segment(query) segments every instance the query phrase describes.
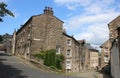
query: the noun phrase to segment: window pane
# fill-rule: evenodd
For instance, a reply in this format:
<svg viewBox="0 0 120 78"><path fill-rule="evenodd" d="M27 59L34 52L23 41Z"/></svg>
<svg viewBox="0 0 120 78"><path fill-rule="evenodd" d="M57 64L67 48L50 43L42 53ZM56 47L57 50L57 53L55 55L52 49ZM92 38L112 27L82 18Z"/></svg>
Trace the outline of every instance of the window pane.
<svg viewBox="0 0 120 78"><path fill-rule="evenodd" d="M71 45L71 40L69 39L67 39L67 45Z"/></svg>

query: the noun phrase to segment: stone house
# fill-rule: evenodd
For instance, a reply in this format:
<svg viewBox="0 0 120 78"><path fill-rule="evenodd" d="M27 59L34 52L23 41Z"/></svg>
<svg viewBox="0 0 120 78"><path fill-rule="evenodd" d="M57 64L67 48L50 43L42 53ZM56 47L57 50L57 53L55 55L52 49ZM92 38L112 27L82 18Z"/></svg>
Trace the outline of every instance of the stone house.
<svg viewBox="0 0 120 78"><path fill-rule="evenodd" d="M95 67L97 67L99 62L98 59L99 58L98 54L99 54L98 50L97 50L94 48L88 43L86 43L85 46L85 53L84 58L85 56L84 63L85 61L84 66L84 70L93 70L97 68Z"/></svg>
<svg viewBox="0 0 120 78"><path fill-rule="evenodd" d="M99 56L98 50L94 49L90 49L90 69L92 70L96 70L96 69L99 65L98 66L99 62L98 60L100 59L98 59L99 57L98 54Z"/></svg>
<svg viewBox="0 0 120 78"><path fill-rule="evenodd" d="M4 50L3 49L3 44L0 43L0 51Z"/></svg>
<svg viewBox="0 0 120 78"><path fill-rule="evenodd" d="M111 44L110 40L105 41L100 47L101 49L101 62L100 67L102 68L109 64L110 58L110 52Z"/></svg>
<svg viewBox="0 0 120 78"><path fill-rule="evenodd" d="M87 54L85 50L86 50L85 44L86 44L86 41L85 40L78 40L79 43L80 43L80 62L81 64L80 64L81 66L80 66L80 70L83 71L85 70L85 63L87 60L84 59L86 58L86 54ZM85 53L86 53L86 54Z"/></svg>
<svg viewBox="0 0 120 78"><path fill-rule="evenodd" d="M5 52L10 53L11 53L11 49L12 45L11 43L12 35L11 35L7 33L4 35L3 36L3 47L5 51Z"/></svg>
<svg viewBox="0 0 120 78"><path fill-rule="evenodd" d="M12 56L13 55L15 55L15 50L16 38L16 30L15 30L12 36L11 43L12 47L11 48L12 53L11 51Z"/></svg>
<svg viewBox="0 0 120 78"><path fill-rule="evenodd" d="M110 47L111 55L111 62L110 60L111 64L111 74L113 78L119 78L120 76L120 16L119 16L113 20L108 24L109 31L110 35L109 33L109 38L111 42L111 49Z"/></svg>
<svg viewBox="0 0 120 78"><path fill-rule="evenodd" d="M79 72L80 70L81 63L80 62L80 47L81 47L79 42L72 36L70 36L64 32L63 28L63 24L64 22L59 19L55 16L54 17L54 13L51 7L45 7L44 12L44 13L39 15L35 15L31 17L30 18L24 25L22 25L20 29L18 29L15 36L16 36L15 41L15 55L17 55L28 60L34 59L33 54L37 52L44 51L52 49L56 49L56 54L60 54L60 53L64 54L65 58L65 60L63 64L63 70L67 72Z"/></svg>
<svg viewBox="0 0 120 78"><path fill-rule="evenodd" d="M80 60L80 43L72 36L70 36L65 33L63 33L64 45L63 45L64 47L63 52L64 50L65 60L66 65L65 63L66 72L72 72L70 71L75 72L79 72L80 70L80 63L81 65Z"/></svg>
<svg viewBox="0 0 120 78"><path fill-rule="evenodd" d="M87 44L84 40L83 46L80 48L82 48L81 55L81 67L82 71L91 70L97 69L96 68L98 65L99 63L98 59L99 61L98 57L99 59L99 54L98 50L94 48L88 43Z"/></svg>

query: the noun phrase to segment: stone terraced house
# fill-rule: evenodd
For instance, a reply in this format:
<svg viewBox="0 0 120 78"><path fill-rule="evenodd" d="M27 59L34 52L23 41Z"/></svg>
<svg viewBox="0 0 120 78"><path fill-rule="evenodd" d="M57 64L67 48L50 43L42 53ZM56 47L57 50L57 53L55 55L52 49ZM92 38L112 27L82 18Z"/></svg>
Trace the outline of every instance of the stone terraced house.
<svg viewBox="0 0 120 78"><path fill-rule="evenodd" d="M99 66L98 63L99 63L98 60L99 51L93 47L88 43L85 44L84 57L84 67L83 65L84 68L82 69L87 70L97 70L95 69Z"/></svg>
<svg viewBox="0 0 120 78"><path fill-rule="evenodd" d="M7 33L4 35L3 36L3 47L5 52L7 53L11 53L11 49L12 45L11 43L12 35L11 35Z"/></svg>
<svg viewBox="0 0 120 78"><path fill-rule="evenodd" d="M66 33L63 28L63 24L64 22L59 19L55 16L54 17L54 13L51 7L45 7L44 12L43 14L31 16L27 22L23 25L20 26L22 27L15 32L15 34L16 38L13 41L15 40L14 45L15 43L15 52L12 52L16 55L26 59L27 60L35 59L33 58L33 54L37 52L44 51L52 49L56 49L56 54L58 54L62 53L65 57L64 63L63 64L63 68L65 72L79 72L81 69L81 58L80 54L81 50L80 48L82 47L81 45L74 37L67 34ZM12 51L14 51L13 49Z"/></svg>
<svg viewBox="0 0 120 78"><path fill-rule="evenodd" d="M106 66L107 65L109 65L110 59L110 52L111 44L110 40L105 41L100 47L101 49L101 62L100 67L102 68Z"/></svg>
<svg viewBox="0 0 120 78"><path fill-rule="evenodd" d="M111 65L110 63L111 67L111 74L113 78L119 78L120 76L120 15L117 17L108 24L109 32L109 38L111 42L111 46L110 51L111 56L109 57L111 57L110 60Z"/></svg>

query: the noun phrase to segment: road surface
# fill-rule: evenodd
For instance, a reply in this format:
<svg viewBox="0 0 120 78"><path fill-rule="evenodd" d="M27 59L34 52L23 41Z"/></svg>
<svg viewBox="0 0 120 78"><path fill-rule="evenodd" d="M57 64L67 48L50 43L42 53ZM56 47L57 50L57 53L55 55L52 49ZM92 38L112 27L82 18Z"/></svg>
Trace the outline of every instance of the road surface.
<svg viewBox="0 0 120 78"><path fill-rule="evenodd" d="M0 78L79 78L81 77L76 77L64 76L52 73L45 72L35 68L30 65L25 63L21 60L14 56L12 56L3 52L4 51L0 51Z"/></svg>

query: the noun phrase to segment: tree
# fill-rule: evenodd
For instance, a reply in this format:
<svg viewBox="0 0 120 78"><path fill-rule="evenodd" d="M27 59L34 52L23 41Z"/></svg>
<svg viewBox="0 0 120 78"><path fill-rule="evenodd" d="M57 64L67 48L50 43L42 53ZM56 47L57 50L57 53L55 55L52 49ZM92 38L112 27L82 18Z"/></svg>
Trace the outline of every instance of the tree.
<svg viewBox="0 0 120 78"><path fill-rule="evenodd" d="M3 38L1 34L0 37L0 44L3 40Z"/></svg>
<svg viewBox="0 0 120 78"><path fill-rule="evenodd" d="M0 22L3 22L3 19L1 19L5 16L9 15L13 17L14 17L14 15L11 11L6 8L7 6L4 2L0 2Z"/></svg>

